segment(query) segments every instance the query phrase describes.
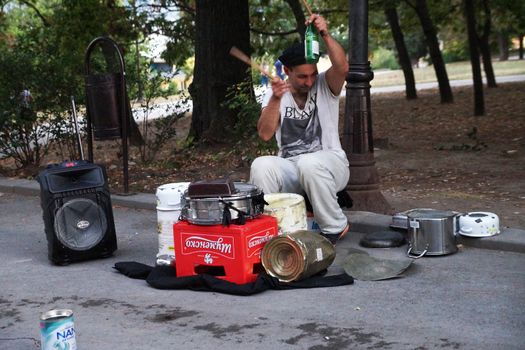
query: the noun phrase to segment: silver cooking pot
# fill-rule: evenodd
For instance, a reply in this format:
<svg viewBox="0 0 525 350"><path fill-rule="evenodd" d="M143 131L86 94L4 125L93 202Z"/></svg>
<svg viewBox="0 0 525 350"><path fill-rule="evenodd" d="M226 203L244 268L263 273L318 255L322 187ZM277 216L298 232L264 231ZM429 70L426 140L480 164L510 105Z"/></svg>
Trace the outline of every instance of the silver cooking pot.
<svg viewBox="0 0 525 350"><path fill-rule="evenodd" d="M252 219L263 214L265 202L264 199L264 193L256 186L251 184L240 182L234 182L235 191L231 195L221 196L213 196L201 198L193 198L188 195L188 190L183 196L183 207L181 213L181 220L185 220L193 224L202 225L216 225L238 221L241 217L245 219Z"/></svg>
<svg viewBox="0 0 525 350"><path fill-rule="evenodd" d="M433 256L450 254L457 252L456 240L457 224L457 217L461 214L453 211L448 211L429 209L422 209L412 211L407 214L408 234L409 248L406 255L413 258L419 258L426 255Z"/></svg>

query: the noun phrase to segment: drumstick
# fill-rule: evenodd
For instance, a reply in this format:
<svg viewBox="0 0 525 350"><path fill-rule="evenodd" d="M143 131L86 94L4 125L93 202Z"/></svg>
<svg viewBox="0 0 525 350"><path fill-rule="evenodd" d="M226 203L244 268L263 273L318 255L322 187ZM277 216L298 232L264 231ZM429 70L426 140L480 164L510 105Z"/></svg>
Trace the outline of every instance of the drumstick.
<svg viewBox="0 0 525 350"><path fill-rule="evenodd" d="M230 54L253 68L258 70L264 75L273 80L273 76L258 64L250 59L247 55L240 50L234 46L230 49Z"/></svg>
<svg viewBox="0 0 525 350"><path fill-rule="evenodd" d="M313 13L310 7L307 2L307 0L302 0L302 1L306 8L309 14L310 17L311 15L312 17Z"/></svg>
<svg viewBox="0 0 525 350"><path fill-rule="evenodd" d="M302 1L306 8L308 12L310 17L314 14L313 13L310 7L307 2L307 0L302 0ZM326 32L324 30L320 32L321 36L323 36L323 38L326 34Z"/></svg>

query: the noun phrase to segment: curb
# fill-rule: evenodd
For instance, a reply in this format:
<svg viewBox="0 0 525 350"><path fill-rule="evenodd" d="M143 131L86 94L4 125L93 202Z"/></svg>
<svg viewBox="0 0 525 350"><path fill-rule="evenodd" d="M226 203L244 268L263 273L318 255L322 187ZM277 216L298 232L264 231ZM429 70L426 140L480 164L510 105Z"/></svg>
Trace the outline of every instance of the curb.
<svg viewBox="0 0 525 350"><path fill-rule="evenodd" d="M460 235L458 237L458 243L466 246L483 249L496 250L521 253L525 253L525 230L513 228L503 227L500 234L492 237L476 238L465 237ZM351 223L351 231L365 234L380 231L386 231L390 230L391 216L362 211L344 211ZM140 193L132 193L128 195L116 194L111 194L111 200L113 205L135 209L156 210L156 198L154 194ZM32 180L5 178L0 176L0 192L12 193L30 196L40 196L40 187L37 181Z"/></svg>
<svg viewBox="0 0 525 350"><path fill-rule="evenodd" d="M471 247L483 249L496 250L521 253L525 253L525 230L505 227L501 227L501 233L495 236L479 238L473 238L460 235L457 236L457 243ZM391 216L361 211L347 211L345 212L351 223L351 230L356 232L369 233L380 231L397 231L406 232L405 230L399 229L394 229L390 228L391 220Z"/></svg>

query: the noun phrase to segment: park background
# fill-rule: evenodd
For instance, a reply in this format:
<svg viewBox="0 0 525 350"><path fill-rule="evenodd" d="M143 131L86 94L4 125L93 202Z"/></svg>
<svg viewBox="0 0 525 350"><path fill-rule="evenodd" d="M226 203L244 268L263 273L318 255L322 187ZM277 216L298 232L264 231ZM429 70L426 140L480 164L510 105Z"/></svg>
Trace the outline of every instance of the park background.
<svg viewBox="0 0 525 350"><path fill-rule="evenodd" d="M71 121L71 96L75 97L85 144L85 51L92 39L107 35L119 44L125 60L127 89L140 138L130 140L130 190L153 193L160 184L230 176L235 180L246 180L251 161L257 156L275 152L275 145L257 140L255 125L260 108L257 98L262 92L260 73L251 70L227 53L235 45L250 55L255 62L271 66L281 51L291 43L302 39L307 11L300 0L158 1L0 1L0 174L33 179L46 164L79 158ZM525 29L524 2L508 0L470 1L407 0L403 1L369 1L369 58L375 75L371 87L395 86L392 93L373 94L371 103L376 163L381 180L381 188L394 210L403 210L419 206L461 210L485 209L501 212L504 224L523 227L525 122L523 104L525 94L523 48ZM349 2L340 0L309 1L309 6L329 20L331 33L348 52ZM94 161L107 165L112 192L122 191L122 149L120 140L94 142ZM101 51L94 52L94 65L98 72L116 71ZM477 66L483 78L481 109L479 98L479 84L453 85L456 80L472 81ZM417 91L416 84L438 81L438 87ZM498 78L515 76L516 82L498 84ZM449 95L443 95L443 84L451 84ZM437 74L440 62L444 65L445 76ZM23 100L23 91L30 91L31 100ZM326 69L326 57L321 60L320 70ZM345 118L343 97L340 118ZM475 31L468 30L468 24L473 24Z"/></svg>

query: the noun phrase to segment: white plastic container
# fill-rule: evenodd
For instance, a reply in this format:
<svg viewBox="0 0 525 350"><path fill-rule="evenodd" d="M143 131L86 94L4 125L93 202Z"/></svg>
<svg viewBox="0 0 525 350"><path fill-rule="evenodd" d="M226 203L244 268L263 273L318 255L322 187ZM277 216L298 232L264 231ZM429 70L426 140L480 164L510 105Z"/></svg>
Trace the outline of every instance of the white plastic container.
<svg viewBox="0 0 525 350"><path fill-rule="evenodd" d="M265 214L273 216L277 219L279 234L291 233L300 230L307 230L307 218L305 202L303 196L293 193L272 193L270 194L265 194L264 199L268 204L264 209Z"/></svg>
<svg viewBox="0 0 525 350"><path fill-rule="evenodd" d="M157 188L156 194L157 206L156 205L157 212L158 224L157 228L158 234L158 252L156 256L156 265L170 265L175 259L175 255L173 233L173 226L179 219L182 207L182 201L184 193L188 188L190 182L181 182L179 183L171 183L162 185Z"/></svg>
<svg viewBox="0 0 525 350"><path fill-rule="evenodd" d="M499 217L495 213L487 212L469 212L460 216L459 217L459 233L464 236L471 237L490 237L496 235L500 233L500 228Z"/></svg>

